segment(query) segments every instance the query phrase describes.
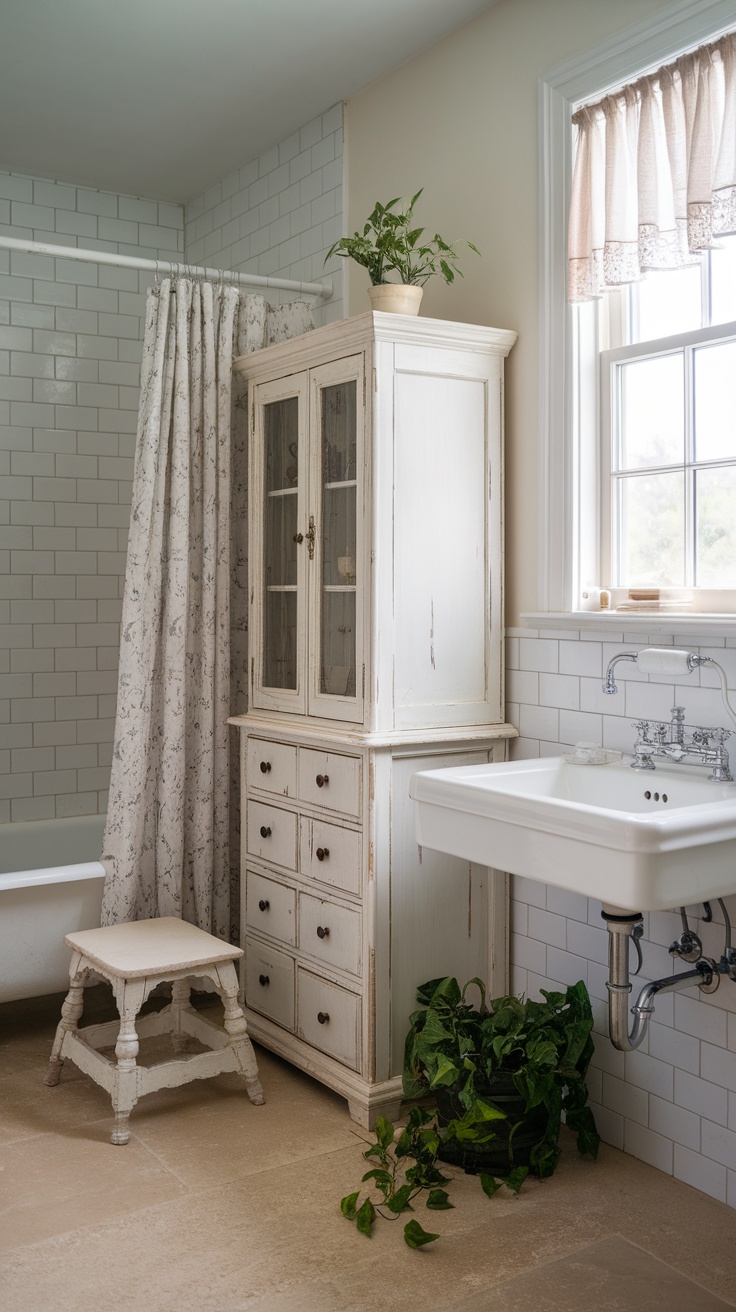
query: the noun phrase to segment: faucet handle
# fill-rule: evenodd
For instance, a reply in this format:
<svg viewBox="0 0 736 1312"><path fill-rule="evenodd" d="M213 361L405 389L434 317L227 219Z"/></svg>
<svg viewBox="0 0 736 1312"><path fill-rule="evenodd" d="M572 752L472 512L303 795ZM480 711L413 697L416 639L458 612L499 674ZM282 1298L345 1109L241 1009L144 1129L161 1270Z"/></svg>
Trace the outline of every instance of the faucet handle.
<svg viewBox="0 0 736 1312"><path fill-rule="evenodd" d="M679 705L671 707L672 722L679 724L684 724L686 711L684 706Z"/></svg>
<svg viewBox="0 0 736 1312"><path fill-rule="evenodd" d="M732 731L724 728L719 727L713 731L713 738L721 745L725 744L726 739L730 737Z"/></svg>
<svg viewBox="0 0 736 1312"><path fill-rule="evenodd" d="M692 741L702 747L707 748L713 738L717 736L717 732L709 728L698 726L693 729L692 734Z"/></svg>

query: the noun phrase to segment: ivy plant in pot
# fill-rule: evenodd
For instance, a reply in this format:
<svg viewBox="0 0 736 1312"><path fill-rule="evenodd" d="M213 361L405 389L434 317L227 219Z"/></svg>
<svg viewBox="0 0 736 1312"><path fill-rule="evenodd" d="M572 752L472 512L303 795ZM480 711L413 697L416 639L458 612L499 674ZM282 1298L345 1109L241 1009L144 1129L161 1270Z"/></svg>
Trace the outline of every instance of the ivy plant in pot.
<svg viewBox="0 0 736 1312"><path fill-rule="evenodd" d="M423 227L413 227L415 204L423 192L421 188L407 204L398 196L384 205L377 201L361 232L356 230L352 236L339 239L326 254L325 263L335 254L352 259L368 271L371 282L368 294L373 310L418 315L424 285L433 275L441 276L447 285L453 283L456 275L463 276L458 264L459 255L456 248L461 242L448 243L438 234L428 238ZM462 242L477 254L477 249L471 242Z"/></svg>
<svg viewBox="0 0 736 1312"><path fill-rule="evenodd" d="M508 996L487 1002L484 984L475 978L461 990L455 978L447 977L421 985L416 996L421 1008L412 1014L405 1046L403 1082L405 1097L425 1103L412 1107L406 1127L398 1130L382 1116L376 1121L376 1141L363 1155L373 1166L362 1177L375 1196L357 1191L342 1198L341 1212L369 1238L377 1216L397 1220L424 1196L426 1208L436 1212L453 1206L441 1185L451 1182L436 1169L437 1158L479 1176L483 1191L491 1198L504 1185L517 1195L529 1172L543 1178L552 1174L558 1162L562 1114L577 1137L578 1151L595 1159L600 1142L592 1112L587 1106L586 1074L593 1049L591 1034L593 1019L588 992L582 980L562 993L542 990L543 1002ZM438 1239L414 1218L404 1226L404 1240L410 1248L422 1248ZM480 1006L476 1008L465 997L473 985L479 990Z"/></svg>
<svg viewBox="0 0 736 1312"><path fill-rule="evenodd" d="M504 996L487 1003L484 985L477 978L461 989L456 979L448 977L423 984L416 995L421 1008L412 1014L405 1046L404 1091L406 1098L432 1097L436 1102L440 1136L439 1159L462 1166L467 1171L505 1177L521 1166L542 1178L553 1173L560 1155L559 1140L563 1112L569 1128L576 1132L579 1152L596 1157L599 1142L585 1079L593 1049L591 1034L593 1019L588 992L582 980L562 993L542 990L543 1001ZM466 997L473 984L480 992L480 1007L475 1007Z"/></svg>

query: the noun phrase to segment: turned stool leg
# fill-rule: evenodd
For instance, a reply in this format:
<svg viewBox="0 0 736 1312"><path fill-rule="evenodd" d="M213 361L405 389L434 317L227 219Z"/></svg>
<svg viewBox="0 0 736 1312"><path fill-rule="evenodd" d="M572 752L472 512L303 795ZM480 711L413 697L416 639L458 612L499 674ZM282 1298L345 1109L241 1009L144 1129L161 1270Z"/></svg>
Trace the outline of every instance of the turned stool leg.
<svg viewBox="0 0 736 1312"><path fill-rule="evenodd" d="M192 1045L192 1038L182 1027L182 1017L184 1012L193 1012L193 1008L190 1003L190 986L189 979L173 980L171 1009L172 1025L171 1042L175 1054L183 1054L190 1050Z"/></svg>
<svg viewBox="0 0 736 1312"><path fill-rule="evenodd" d="M76 1031L83 1011L83 991L89 970L78 970L80 959L78 955L73 959L70 974L70 987L61 1010L61 1018L57 1028L47 1073L44 1079L45 1085L53 1087L59 1083L63 1061L61 1055L64 1038L68 1031Z"/></svg>
<svg viewBox="0 0 736 1312"><path fill-rule="evenodd" d="M247 1021L238 1000L238 981L233 964L229 962L218 967L218 973L220 980L220 994L224 1007L224 1027L229 1037L229 1042L236 1056L241 1074L244 1078L249 1099L253 1104L260 1105L266 1101L258 1076L258 1068L252 1044L247 1032Z"/></svg>
<svg viewBox="0 0 736 1312"><path fill-rule="evenodd" d="M115 1145L126 1145L130 1139L129 1116L138 1099L138 1075L136 1059L139 1051L139 1043L135 1023L143 998L143 986L138 980L129 985L123 983L118 1004L120 1016L120 1026L115 1051L117 1062L113 1087L111 1092L115 1121L110 1142Z"/></svg>

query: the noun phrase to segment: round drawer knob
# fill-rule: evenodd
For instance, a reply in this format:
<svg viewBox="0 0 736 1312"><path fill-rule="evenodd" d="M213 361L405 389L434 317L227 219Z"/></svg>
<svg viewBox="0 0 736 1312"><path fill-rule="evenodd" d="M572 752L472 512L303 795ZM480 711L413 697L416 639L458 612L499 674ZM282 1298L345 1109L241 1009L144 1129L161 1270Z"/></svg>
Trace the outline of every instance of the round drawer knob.
<svg viewBox="0 0 736 1312"><path fill-rule="evenodd" d="M322 862L329 857L329 849L320 847L316 851L316 855L318 860Z"/></svg>
<svg viewBox="0 0 736 1312"><path fill-rule="evenodd" d="M263 974L259 974L259 984L263 987L267 987L270 983L270 976Z"/></svg>
<svg viewBox="0 0 736 1312"><path fill-rule="evenodd" d="M327 775L318 774L316 777L316 783L319 788L326 786L329 782L329 776Z"/></svg>
<svg viewBox="0 0 736 1312"><path fill-rule="evenodd" d="M270 761L260 761L260 769L261 773L266 774L270 772L272 767Z"/></svg>
<svg viewBox="0 0 736 1312"><path fill-rule="evenodd" d="M260 836L265 839L271 836L271 828L266 826L260 826Z"/></svg>
<svg viewBox="0 0 736 1312"><path fill-rule="evenodd" d="M270 907L270 903L268 900L260 899L258 903L259 910L262 912L268 911Z"/></svg>
<svg viewBox="0 0 736 1312"><path fill-rule="evenodd" d="M329 1014L321 1011L317 1015L318 1024L323 1025L329 1022L330 1018Z"/></svg>
<svg viewBox="0 0 736 1312"><path fill-rule="evenodd" d="M328 927L324 927L320 925L317 928L317 934L319 938L323 940L329 936L330 931Z"/></svg>

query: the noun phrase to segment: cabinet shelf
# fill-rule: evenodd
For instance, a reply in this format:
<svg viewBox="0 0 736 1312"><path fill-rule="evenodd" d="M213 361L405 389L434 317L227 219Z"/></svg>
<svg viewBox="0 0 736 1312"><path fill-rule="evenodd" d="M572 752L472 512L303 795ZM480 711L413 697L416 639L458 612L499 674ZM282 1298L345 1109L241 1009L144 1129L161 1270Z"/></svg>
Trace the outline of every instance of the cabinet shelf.
<svg viewBox="0 0 736 1312"><path fill-rule="evenodd" d="M295 593L297 590L297 585L266 585L266 593Z"/></svg>
<svg viewBox="0 0 736 1312"><path fill-rule="evenodd" d="M357 486L357 482L356 478L351 480L344 480L327 482L323 485L325 490L336 490L356 488Z"/></svg>
<svg viewBox="0 0 736 1312"><path fill-rule="evenodd" d="M357 590L356 585L324 585L322 591L326 593L355 593Z"/></svg>
<svg viewBox="0 0 736 1312"><path fill-rule="evenodd" d="M285 496L296 495L298 494L298 486L283 488L269 490L267 494L269 498L280 498Z"/></svg>

